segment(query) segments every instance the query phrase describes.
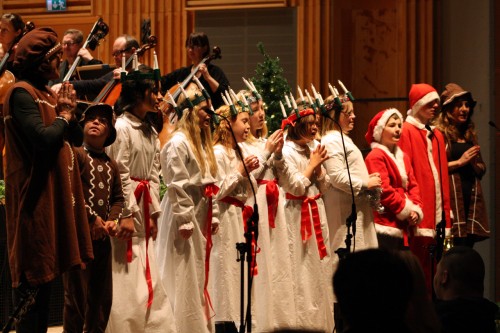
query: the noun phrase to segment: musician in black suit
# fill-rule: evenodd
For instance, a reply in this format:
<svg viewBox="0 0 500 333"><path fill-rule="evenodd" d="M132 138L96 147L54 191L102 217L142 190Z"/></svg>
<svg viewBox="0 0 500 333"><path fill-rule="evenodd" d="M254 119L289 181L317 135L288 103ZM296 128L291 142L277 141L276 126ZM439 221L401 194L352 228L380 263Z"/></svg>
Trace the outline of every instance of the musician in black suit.
<svg viewBox="0 0 500 333"><path fill-rule="evenodd" d="M181 82L188 77L192 70L201 63L203 59L209 55L210 51L210 46L208 36L202 32L192 32L189 36L186 41L187 54L191 61L191 65L177 69L172 72L167 74L161 78L161 82L162 94L165 95L166 91L175 85ZM196 75L207 91L210 95L213 107L216 109L223 104L221 93L227 90L229 86L229 81L221 68L215 65L203 63L199 67L198 72Z"/></svg>

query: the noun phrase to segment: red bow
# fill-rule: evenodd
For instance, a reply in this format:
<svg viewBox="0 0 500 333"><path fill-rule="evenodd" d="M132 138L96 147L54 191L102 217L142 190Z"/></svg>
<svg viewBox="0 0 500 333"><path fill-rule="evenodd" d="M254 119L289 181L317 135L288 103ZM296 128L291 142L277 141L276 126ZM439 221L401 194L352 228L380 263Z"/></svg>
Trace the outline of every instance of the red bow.
<svg viewBox="0 0 500 333"><path fill-rule="evenodd" d="M322 234L321 225L318 206L316 200L321 197L321 193L320 193L313 197L299 196L295 196L289 193L286 193L286 199L291 200L302 200L301 215L301 231L302 239L305 243L312 235L311 221L313 224L316 236L316 240L319 253L321 260L327 255L326 247L324 243L324 239ZM309 207L311 208L312 220L309 211Z"/></svg>

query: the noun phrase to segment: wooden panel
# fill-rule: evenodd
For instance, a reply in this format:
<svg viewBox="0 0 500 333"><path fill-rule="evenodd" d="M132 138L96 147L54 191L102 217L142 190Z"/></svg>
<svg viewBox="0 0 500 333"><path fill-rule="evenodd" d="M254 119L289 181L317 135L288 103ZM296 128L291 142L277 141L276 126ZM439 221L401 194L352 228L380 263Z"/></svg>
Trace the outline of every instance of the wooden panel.
<svg viewBox="0 0 500 333"><path fill-rule="evenodd" d="M287 5L287 0L186 0L186 10L198 10L231 9L254 8L261 8L282 7Z"/></svg>

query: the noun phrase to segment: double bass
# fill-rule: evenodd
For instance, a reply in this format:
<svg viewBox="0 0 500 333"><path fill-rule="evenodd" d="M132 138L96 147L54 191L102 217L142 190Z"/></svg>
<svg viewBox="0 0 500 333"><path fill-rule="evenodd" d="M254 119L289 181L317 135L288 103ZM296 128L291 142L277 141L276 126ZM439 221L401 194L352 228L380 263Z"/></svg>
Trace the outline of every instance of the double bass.
<svg viewBox="0 0 500 333"><path fill-rule="evenodd" d="M108 25L104 22L102 18L99 18L95 23L85 42L81 48L90 48L93 52L99 44L100 40L101 40L108 34L109 30ZM70 68L62 81L69 81L73 75L76 68L80 63L81 58L79 54Z"/></svg>
<svg viewBox="0 0 500 333"><path fill-rule="evenodd" d="M113 79L109 81L99 94L94 100L93 103L104 103L113 106L120 95L121 91L121 84L119 79ZM144 54L148 50L155 47L157 43L157 37L152 35L148 39L147 43L136 50L137 55L140 56ZM133 60L134 56L132 55L126 60L125 68L127 68Z"/></svg>

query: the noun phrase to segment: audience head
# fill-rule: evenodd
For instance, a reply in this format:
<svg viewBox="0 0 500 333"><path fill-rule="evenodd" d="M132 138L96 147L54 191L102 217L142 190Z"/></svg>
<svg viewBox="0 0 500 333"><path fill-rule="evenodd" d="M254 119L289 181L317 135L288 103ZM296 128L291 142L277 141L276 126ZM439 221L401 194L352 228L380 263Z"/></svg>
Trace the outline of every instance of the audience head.
<svg viewBox="0 0 500 333"><path fill-rule="evenodd" d="M342 316L347 327L354 330L368 329L372 332L393 331L405 326L404 322L410 298L412 294L412 276L406 264L396 255L380 249L369 249L350 254L344 259L340 261L333 280L334 291L336 295Z"/></svg>
<svg viewBox="0 0 500 333"><path fill-rule="evenodd" d="M443 254L441 259L437 266L436 273L434 277L434 287L437 298L443 300L451 300L460 297L483 297L484 287L485 268L484 263L479 253L470 247L460 246L455 246Z"/></svg>

